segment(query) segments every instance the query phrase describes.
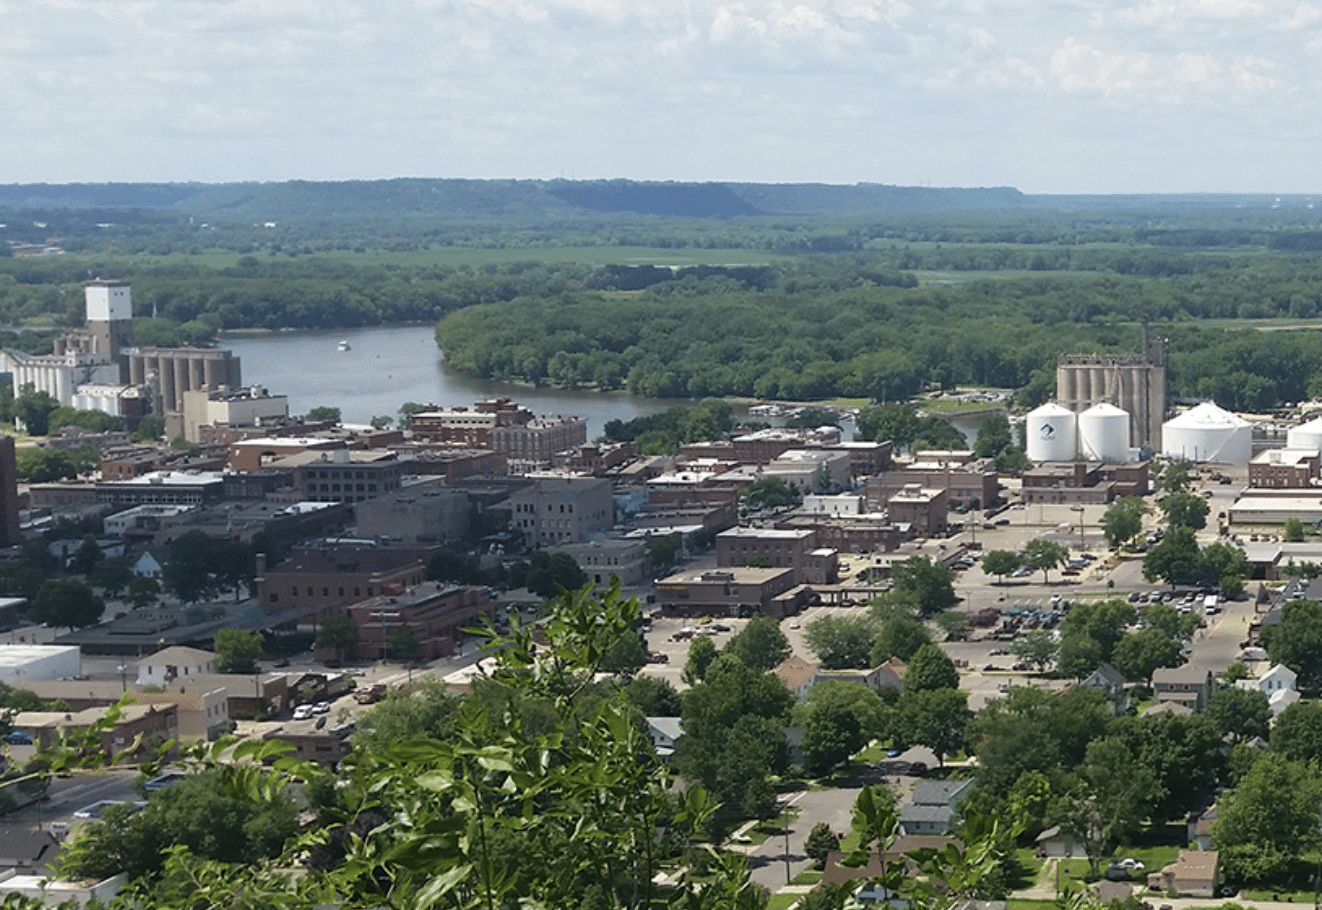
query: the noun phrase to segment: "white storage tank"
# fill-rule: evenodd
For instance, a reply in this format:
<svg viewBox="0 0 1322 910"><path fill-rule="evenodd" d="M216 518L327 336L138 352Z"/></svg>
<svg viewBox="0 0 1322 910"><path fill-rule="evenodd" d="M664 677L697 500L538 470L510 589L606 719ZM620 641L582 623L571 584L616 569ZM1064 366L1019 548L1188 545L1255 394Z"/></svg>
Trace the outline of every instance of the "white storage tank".
<svg viewBox="0 0 1322 910"><path fill-rule="evenodd" d="M1034 462L1074 460L1077 453L1077 417L1073 412L1054 402L1047 402L1025 416L1025 440L1027 457Z"/></svg>
<svg viewBox="0 0 1322 910"><path fill-rule="evenodd" d="M1251 459L1252 441L1252 430L1249 422L1209 402L1205 402L1162 424L1162 452L1169 457L1197 462L1219 462L1233 464L1245 464Z"/></svg>
<svg viewBox="0 0 1322 910"><path fill-rule="evenodd" d="M1322 452L1322 418L1318 418L1288 430L1286 447L1293 449L1305 449L1315 452Z"/></svg>
<svg viewBox="0 0 1322 910"><path fill-rule="evenodd" d="M1078 438L1080 454L1087 459L1111 463L1123 463L1129 459L1130 433L1130 417L1127 412L1111 404L1103 402L1094 405L1078 415Z"/></svg>

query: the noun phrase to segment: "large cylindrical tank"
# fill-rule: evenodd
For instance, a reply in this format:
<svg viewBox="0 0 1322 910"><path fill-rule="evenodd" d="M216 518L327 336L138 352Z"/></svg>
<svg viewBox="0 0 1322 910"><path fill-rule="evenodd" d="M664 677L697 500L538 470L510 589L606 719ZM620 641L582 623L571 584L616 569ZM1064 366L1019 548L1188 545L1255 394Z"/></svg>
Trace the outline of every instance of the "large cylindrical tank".
<svg viewBox="0 0 1322 910"><path fill-rule="evenodd" d="M1315 452L1322 452L1322 418L1318 418L1288 430L1287 437L1287 448L1296 449L1305 449Z"/></svg>
<svg viewBox="0 0 1322 910"><path fill-rule="evenodd" d="M1113 405L1103 402L1090 407L1078 416L1078 440L1080 453L1084 458L1110 463L1122 463L1128 460L1130 441L1130 418L1127 412Z"/></svg>
<svg viewBox="0 0 1322 910"><path fill-rule="evenodd" d="M1199 462L1219 462L1231 464L1245 464L1251 459L1252 431L1250 423L1210 402L1204 402L1166 422L1162 428L1162 452L1169 457Z"/></svg>
<svg viewBox="0 0 1322 910"><path fill-rule="evenodd" d="M1069 461L1075 458L1077 451L1076 414L1054 402L1047 402L1025 416L1025 431L1026 453L1029 459L1036 462L1051 461Z"/></svg>

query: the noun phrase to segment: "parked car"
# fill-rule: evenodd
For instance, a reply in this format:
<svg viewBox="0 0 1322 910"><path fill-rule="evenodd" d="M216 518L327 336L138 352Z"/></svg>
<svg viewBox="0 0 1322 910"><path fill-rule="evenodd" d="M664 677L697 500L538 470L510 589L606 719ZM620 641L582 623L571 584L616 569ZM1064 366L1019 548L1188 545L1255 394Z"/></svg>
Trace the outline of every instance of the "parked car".
<svg viewBox="0 0 1322 910"><path fill-rule="evenodd" d="M321 701L312 706L312 714L317 715L329 713L331 709L330 703L325 701Z"/></svg>
<svg viewBox="0 0 1322 910"><path fill-rule="evenodd" d="M293 714L293 720L306 720L311 718L313 713L313 706L305 704L295 707Z"/></svg>
<svg viewBox="0 0 1322 910"><path fill-rule="evenodd" d="M15 730L5 736L5 742L11 745L33 745L33 739L30 734L23 731Z"/></svg>

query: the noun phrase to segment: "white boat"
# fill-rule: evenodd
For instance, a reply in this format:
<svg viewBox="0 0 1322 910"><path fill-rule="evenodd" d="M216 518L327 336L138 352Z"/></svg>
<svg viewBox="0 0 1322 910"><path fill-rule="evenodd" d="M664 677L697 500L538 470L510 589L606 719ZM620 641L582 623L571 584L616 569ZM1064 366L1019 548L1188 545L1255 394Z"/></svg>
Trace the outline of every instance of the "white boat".
<svg viewBox="0 0 1322 910"><path fill-rule="evenodd" d="M337 351L347 351L351 349L350 343L346 340L341 340L337 346Z"/></svg>

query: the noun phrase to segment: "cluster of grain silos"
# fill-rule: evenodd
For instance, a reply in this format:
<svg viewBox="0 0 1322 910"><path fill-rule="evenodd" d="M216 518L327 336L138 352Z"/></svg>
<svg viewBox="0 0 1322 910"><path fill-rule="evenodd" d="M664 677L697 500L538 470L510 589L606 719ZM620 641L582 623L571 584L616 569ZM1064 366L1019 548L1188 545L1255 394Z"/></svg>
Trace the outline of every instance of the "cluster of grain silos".
<svg viewBox="0 0 1322 910"><path fill-rule="evenodd" d="M1096 404L1077 414L1055 402L1048 402L1028 414L1025 419L1026 452L1029 459L1038 462L1071 461L1078 457L1112 463L1121 463L1130 460L1130 415L1126 411L1107 403Z"/></svg>
<svg viewBox="0 0 1322 910"><path fill-rule="evenodd" d="M1252 427L1249 422L1211 402L1204 402L1166 422L1162 429L1162 452L1169 457L1197 462L1248 463L1252 454Z"/></svg>

